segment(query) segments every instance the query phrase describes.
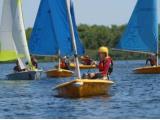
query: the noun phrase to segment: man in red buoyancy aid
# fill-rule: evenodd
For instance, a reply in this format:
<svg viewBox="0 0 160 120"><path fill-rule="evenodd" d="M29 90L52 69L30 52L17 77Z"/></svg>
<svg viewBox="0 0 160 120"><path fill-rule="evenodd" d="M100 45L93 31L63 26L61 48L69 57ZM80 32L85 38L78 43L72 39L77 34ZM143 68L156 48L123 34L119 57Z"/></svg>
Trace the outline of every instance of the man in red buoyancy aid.
<svg viewBox="0 0 160 120"><path fill-rule="evenodd" d="M70 70L70 64L69 60L66 56L62 59L61 60L60 67L63 69Z"/></svg>
<svg viewBox="0 0 160 120"><path fill-rule="evenodd" d="M113 63L112 59L108 54L109 51L107 47L100 47L98 53L99 53L99 57L100 61L98 65L96 66L99 68L99 72L97 73L91 73L84 75L83 74L83 78L88 79L109 79L109 75L112 73L113 69Z"/></svg>
<svg viewBox="0 0 160 120"><path fill-rule="evenodd" d="M109 68L110 70L111 65L113 64L112 59L109 55L105 60L100 61L99 66L98 64L99 72L101 72L102 76L105 76L111 74Z"/></svg>

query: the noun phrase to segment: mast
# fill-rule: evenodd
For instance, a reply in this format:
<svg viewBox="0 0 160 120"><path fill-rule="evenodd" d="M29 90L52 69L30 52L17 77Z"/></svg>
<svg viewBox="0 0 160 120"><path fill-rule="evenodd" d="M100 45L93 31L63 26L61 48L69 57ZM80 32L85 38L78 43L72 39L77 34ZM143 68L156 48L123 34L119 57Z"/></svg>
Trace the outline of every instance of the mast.
<svg viewBox="0 0 160 120"><path fill-rule="evenodd" d="M159 38L157 38L157 51L156 55L157 59L156 57L157 61L156 65L158 66L159 64Z"/></svg>
<svg viewBox="0 0 160 120"><path fill-rule="evenodd" d="M61 62L60 55L60 50L58 50L58 70L62 69L61 68L60 63Z"/></svg>
<svg viewBox="0 0 160 120"><path fill-rule="evenodd" d="M78 55L76 43L74 31L73 26L71 14L70 9L71 0L66 0L67 11L69 22L71 36L73 47L74 52L74 56L76 64L76 70L78 79L81 79L81 77L79 65Z"/></svg>
<svg viewBox="0 0 160 120"><path fill-rule="evenodd" d="M156 1L156 14L157 18L156 16L157 20L157 39L156 37L157 41L157 51L156 55L157 59L157 64L156 64L158 67L159 63L159 30L158 17L158 1Z"/></svg>

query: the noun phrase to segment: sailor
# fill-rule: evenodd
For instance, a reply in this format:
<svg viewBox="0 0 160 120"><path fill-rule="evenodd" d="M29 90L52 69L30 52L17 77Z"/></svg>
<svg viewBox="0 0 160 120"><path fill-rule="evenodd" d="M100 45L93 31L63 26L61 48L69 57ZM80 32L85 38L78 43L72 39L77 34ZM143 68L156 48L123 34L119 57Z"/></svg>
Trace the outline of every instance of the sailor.
<svg viewBox="0 0 160 120"><path fill-rule="evenodd" d="M70 70L70 62L68 57L64 56L61 60L61 64L60 65L62 69Z"/></svg>
<svg viewBox="0 0 160 120"><path fill-rule="evenodd" d="M149 61L151 66L156 66L157 61L156 56L156 55L151 54L147 57L149 58L146 60L146 65L147 65Z"/></svg>
<svg viewBox="0 0 160 120"><path fill-rule="evenodd" d="M35 57L31 55L31 63L27 61L26 63L25 63L27 67L26 66L27 70L34 70L38 69L38 61Z"/></svg>
<svg viewBox="0 0 160 120"><path fill-rule="evenodd" d="M16 62L16 66L13 68L14 72L20 72L25 70L22 70L19 64L19 63L18 59Z"/></svg>
<svg viewBox="0 0 160 120"><path fill-rule="evenodd" d="M31 56L31 61L33 66L37 69L38 67L38 60L33 56Z"/></svg>
<svg viewBox="0 0 160 120"><path fill-rule="evenodd" d="M109 79L109 75L112 73L113 69L113 63L112 59L109 55L109 53L108 55L109 51L108 48L103 46L104 47L100 47L98 51L99 57L99 64L96 66L99 68L99 72L95 73L91 73L83 75L83 78L86 79L107 79L107 80Z"/></svg>
<svg viewBox="0 0 160 120"><path fill-rule="evenodd" d="M88 55L84 55L86 56L82 56L81 59L82 63L85 65L91 65L93 61Z"/></svg>

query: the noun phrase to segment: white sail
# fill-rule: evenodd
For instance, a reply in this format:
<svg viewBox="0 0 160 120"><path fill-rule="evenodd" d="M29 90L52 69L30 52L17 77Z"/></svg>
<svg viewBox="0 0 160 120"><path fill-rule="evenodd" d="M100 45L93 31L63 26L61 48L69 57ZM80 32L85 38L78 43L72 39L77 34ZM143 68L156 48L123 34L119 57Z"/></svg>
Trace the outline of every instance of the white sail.
<svg viewBox="0 0 160 120"><path fill-rule="evenodd" d="M24 63L26 62L30 63L31 61L31 60L28 48L25 31L23 20L21 4L21 0L4 0L3 3L3 9L1 21L0 36L0 61L6 61L8 60L17 59L18 61L23 61L23 63L21 62L20 66L21 66L22 70L24 67ZM24 58L20 60L21 57L23 57ZM7 55L4 55L5 54Z"/></svg>
<svg viewBox="0 0 160 120"><path fill-rule="evenodd" d="M20 57L24 57L25 58L25 62L31 62L27 43L26 38L24 26L22 13L21 4L21 0L4 0L3 3L3 8L1 20L0 33L0 61L6 61L16 59L20 59ZM21 68L24 68L24 63L19 65L21 65Z"/></svg>
<svg viewBox="0 0 160 120"><path fill-rule="evenodd" d="M11 12L10 1L8 0L4 0L3 2L3 6L1 19L0 32L0 61L5 61L17 59L17 52L15 46L15 44L13 40L12 31L12 16Z"/></svg>
<svg viewBox="0 0 160 120"><path fill-rule="evenodd" d="M21 0L10 0L11 4L9 5L11 5L13 22L12 27L13 40L14 40L17 50L18 54L22 54L25 55L25 62L29 62L30 64L31 60L28 48L28 46L26 38L25 30L24 25L22 11L22 7L21 9L22 4Z"/></svg>

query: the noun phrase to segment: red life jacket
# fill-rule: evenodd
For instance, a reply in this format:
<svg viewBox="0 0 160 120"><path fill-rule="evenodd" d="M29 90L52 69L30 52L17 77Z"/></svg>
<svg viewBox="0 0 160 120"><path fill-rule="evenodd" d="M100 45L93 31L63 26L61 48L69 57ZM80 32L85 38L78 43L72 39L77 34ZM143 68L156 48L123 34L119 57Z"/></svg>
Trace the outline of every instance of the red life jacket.
<svg viewBox="0 0 160 120"><path fill-rule="evenodd" d="M64 60L62 60L60 66L63 70L64 69L66 68L66 64Z"/></svg>
<svg viewBox="0 0 160 120"><path fill-rule="evenodd" d="M108 75L108 71L110 67L112 61L111 57L106 57L106 59L102 61L99 62L99 67L98 65L99 71L100 72L102 73L102 76L104 76Z"/></svg>

